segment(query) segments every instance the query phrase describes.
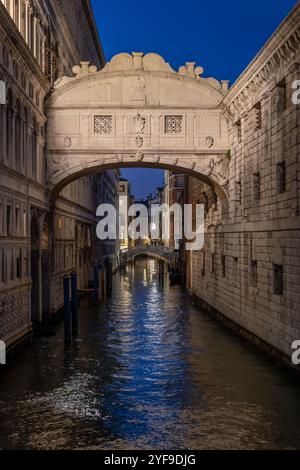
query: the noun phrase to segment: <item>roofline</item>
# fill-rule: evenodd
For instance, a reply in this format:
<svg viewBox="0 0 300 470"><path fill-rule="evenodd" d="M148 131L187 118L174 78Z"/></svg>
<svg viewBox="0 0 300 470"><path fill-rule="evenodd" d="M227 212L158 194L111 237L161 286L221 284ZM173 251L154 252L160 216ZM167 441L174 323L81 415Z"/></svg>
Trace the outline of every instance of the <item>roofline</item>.
<svg viewBox="0 0 300 470"><path fill-rule="evenodd" d="M87 16L89 24L96 48L98 55L101 67L102 69L106 63L106 61L101 41L98 29L93 10L90 0L82 0L83 6L87 14Z"/></svg>
<svg viewBox="0 0 300 470"><path fill-rule="evenodd" d="M278 42L284 40L293 26L297 25L297 19L300 14L300 0L298 1L291 11L283 20L276 29L275 31L257 53L250 63L235 81L224 98L224 102L230 101L234 95L238 93L257 71L265 61L269 59L270 55L275 52L278 47Z"/></svg>

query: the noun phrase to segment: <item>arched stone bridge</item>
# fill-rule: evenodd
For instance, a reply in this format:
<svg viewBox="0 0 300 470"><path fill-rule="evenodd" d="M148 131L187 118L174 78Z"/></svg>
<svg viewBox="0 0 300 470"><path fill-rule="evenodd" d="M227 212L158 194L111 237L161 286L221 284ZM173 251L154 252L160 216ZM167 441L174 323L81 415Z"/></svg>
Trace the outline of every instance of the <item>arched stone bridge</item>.
<svg viewBox="0 0 300 470"><path fill-rule="evenodd" d="M55 90L46 103L48 123L47 128L47 183L51 202L64 186L80 177L107 169L125 167L148 167L169 169L179 172L183 172L200 179L212 186L220 198L222 206L227 202L229 194L228 130L226 111L223 105L223 100L228 90L228 82L202 77L203 71L202 67L195 67L195 63L187 63L176 71L158 54L123 53L117 55L100 71L85 61L73 68L74 77L64 77L55 84Z"/></svg>
<svg viewBox="0 0 300 470"><path fill-rule="evenodd" d="M172 264L173 260L174 250L161 245L146 245L144 246L137 246L121 252L120 257L120 266L124 266L131 261L132 261L137 257L141 256L145 256L167 262L167 263Z"/></svg>

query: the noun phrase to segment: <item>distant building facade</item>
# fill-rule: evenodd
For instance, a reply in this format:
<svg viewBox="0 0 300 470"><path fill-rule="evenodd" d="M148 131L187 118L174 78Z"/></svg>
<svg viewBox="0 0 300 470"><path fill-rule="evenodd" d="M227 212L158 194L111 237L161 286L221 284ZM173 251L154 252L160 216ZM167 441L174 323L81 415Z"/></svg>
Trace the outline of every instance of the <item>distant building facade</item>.
<svg viewBox="0 0 300 470"><path fill-rule="evenodd" d="M128 250L131 246L132 241L130 240L128 232L129 220L128 213L129 209L132 204L131 188L131 184L126 178L120 177L119 180L119 189L118 193L119 197L119 207L120 211L119 216L119 236L120 250Z"/></svg>

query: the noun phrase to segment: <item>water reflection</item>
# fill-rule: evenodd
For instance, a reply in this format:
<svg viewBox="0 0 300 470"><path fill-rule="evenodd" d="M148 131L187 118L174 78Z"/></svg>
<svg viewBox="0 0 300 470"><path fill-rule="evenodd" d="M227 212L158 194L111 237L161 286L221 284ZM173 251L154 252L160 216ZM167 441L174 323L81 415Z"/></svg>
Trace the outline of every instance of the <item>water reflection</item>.
<svg viewBox="0 0 300 470"><path fill-rule="evenodd" d="M156 261L141 259L125 273L115 276L113 297L106 306L92 307L86 303L81 306L79 336L72 344L64 347L62 326L54 338L40 340L23 352L0 376L0 448L9 449L35 448L40 449L117 449L154 448L158 449L245 448L300 448L300 384L287 373L279 369L269 360L234 336L221 325L195 309L180 288L169 288L167 281L163 290L158 281L158 266Z"/></svg>

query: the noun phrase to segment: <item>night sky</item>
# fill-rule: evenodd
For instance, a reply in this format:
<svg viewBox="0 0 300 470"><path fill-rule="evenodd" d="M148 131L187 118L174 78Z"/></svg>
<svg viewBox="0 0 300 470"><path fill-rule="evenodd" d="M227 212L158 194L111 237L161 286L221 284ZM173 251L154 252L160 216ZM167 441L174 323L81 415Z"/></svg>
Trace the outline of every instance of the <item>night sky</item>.
<svg viewBox="0 0 300 470"><path fill-rule="evenodd" d="M249 2L238 0L216 0L212 1L190 0L152 0L145 2L138 0L110 0L106 1L92 0L96 20L106 59L109 61L113 55L122 52L155 52L163 56L175 70L187 61L195 61L204 68L204 76L212 76L220 80L227 79L233 83L254 57L284 18L296 4L297 0L253 0ZM133 182L133 192L137 198L142 198L162 184L163 175L162 171L147 169L123 169L122 174Z"/></svg>

